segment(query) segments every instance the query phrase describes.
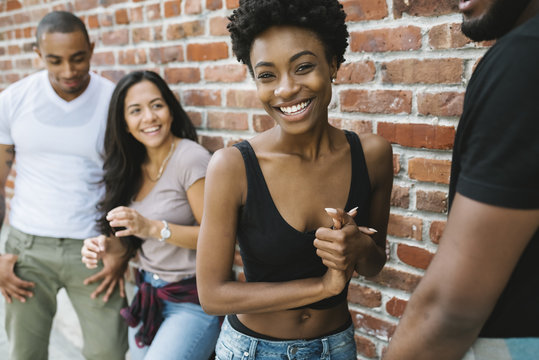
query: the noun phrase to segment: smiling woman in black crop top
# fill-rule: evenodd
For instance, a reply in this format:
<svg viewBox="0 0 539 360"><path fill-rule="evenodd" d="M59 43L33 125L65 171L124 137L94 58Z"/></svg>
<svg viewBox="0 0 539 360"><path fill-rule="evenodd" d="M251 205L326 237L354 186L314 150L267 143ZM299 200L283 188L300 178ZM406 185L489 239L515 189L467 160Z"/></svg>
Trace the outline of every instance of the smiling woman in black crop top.
<svg viewBox="0 0 539 360"><path fill-rule="evenodd" d="M277 122L275 127L249 140L216 152L208 167L205 192L205 208L197 247L197 279L201 305L209 314L228 314L216 349L217 359L247 357L251 359L292 358L319 359L330 354L332 359L355 359L354 332L347 305L347 286L354 272L368 276L376 275L386 262L385 241L393 174L391 146L381 137L371 134L357 134L332 127L328 121L328 107L332 97L332 80L336 78L347 44L346 16L337 0L242 0L230 18L229 29L235 54L249 69L256 84L258 96L266 111ZM247 282L236 281L231 277L236 240L239 244Z"/></svg>

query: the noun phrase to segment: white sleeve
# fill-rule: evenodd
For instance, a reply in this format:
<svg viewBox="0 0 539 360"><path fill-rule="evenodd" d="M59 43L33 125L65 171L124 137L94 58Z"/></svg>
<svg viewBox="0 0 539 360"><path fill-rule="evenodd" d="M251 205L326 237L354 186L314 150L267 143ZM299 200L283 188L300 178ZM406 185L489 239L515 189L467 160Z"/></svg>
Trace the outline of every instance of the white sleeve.
<svg viewBox="0 0 539 360"><path fill-rule="evenodd" d="M4 90L0 95L0 144L8 145L12 145L13 141L11 135L11 126L12 118L10 106L11 103L10 98L10 94L11 95L9 90Z"/></svg>

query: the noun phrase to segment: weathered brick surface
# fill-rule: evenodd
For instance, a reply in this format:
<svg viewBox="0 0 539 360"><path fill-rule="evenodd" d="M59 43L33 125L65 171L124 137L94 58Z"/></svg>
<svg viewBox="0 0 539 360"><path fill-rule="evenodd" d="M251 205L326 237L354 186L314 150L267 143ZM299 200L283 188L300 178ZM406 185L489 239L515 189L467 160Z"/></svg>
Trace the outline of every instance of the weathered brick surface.
<svg viewBox="0 0 539 360"><path fill-rule="evenodd" d="M333 126L361 133L376 133L393 143L393 162L395 181L391 197L391 213L388 231L389 262L379 275L366 279L355 276L350 285L349 301L355 318L358 353L361 359L379 359L387 345L387 338L401 316L410 293L415 289L439 242L446 224L447 190L454 133L463 105L466 84L473 69L492 42L473 43L460 33L461 16L457 12L457 3L452 0L340 0L347 14L351 42L333 85L333 96L329 111L329 121ZM239 0L7 0L0 3L0 90L43 66L32 50L37 22L51 10L74 11L86 23L95 46L92 69L115 82L128 72L141 69L155 70L166 79L197 127L201 144L213 151L251 137L275 126L275 121L266 114L257 96L256 88L245 66L237 62L233 54L226 25L231 11L238 7ZM241 262L236 254L235 263L239 279L244 281ZM6 192L12 194L12 181Z"/></svg>

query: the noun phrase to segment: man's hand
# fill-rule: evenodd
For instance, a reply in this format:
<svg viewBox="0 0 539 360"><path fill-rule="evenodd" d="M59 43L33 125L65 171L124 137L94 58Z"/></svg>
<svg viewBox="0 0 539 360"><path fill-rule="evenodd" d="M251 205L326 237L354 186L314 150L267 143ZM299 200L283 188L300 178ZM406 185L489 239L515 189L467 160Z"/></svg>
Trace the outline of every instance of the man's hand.
<svg viewBox="0 0 539 360"><path fill-rule="evenodd" d="M104 291L103 301L107 302L114 290L117 284L119 286L120 296L125 298L125 289L124 276L129 260L126 254L126 250L119 240L113 237L107 237L101 235L95 238L85 239L83 248L81 250L82 260L88 268L95 268L99 259L103 261L104 268L99 272L85 279L83 284L87 285L101 280L101 283L91 295L91 298L95 298Z"/></svg>
<svg viewBox="0 0 539 360"><path fill-rule="evenodd" d="M12 303L12 299L13 297L17 299L22 303L26 302L26 297L32 297L33 293L27 289L35 287L34 282L25 281L16 276L14 272L14 267L17 260L18 256L13 254L4 254L0 256L0 291L8 303Z"/></svg>

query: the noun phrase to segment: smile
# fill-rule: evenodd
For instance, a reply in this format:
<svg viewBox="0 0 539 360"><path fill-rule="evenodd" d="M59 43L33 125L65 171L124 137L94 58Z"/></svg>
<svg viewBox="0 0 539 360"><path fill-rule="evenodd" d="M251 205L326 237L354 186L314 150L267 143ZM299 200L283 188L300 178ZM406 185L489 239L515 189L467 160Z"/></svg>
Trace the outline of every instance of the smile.
<svg viewBox="0 0 539 360"><path fill-rule="evenodd" d="M284 107L279 107L280 111L287 115L294 115L300 113L310 104L312 100L310 99L308 100L303 102L292 106Z"/></svg>
<svg viewBox="0 0 539 360"><path fill-rule="evenodd" d="M152 133L158 131L160 128L160 126L153 126L155 127L147 128L142 130L143 133Z"/></svg>

